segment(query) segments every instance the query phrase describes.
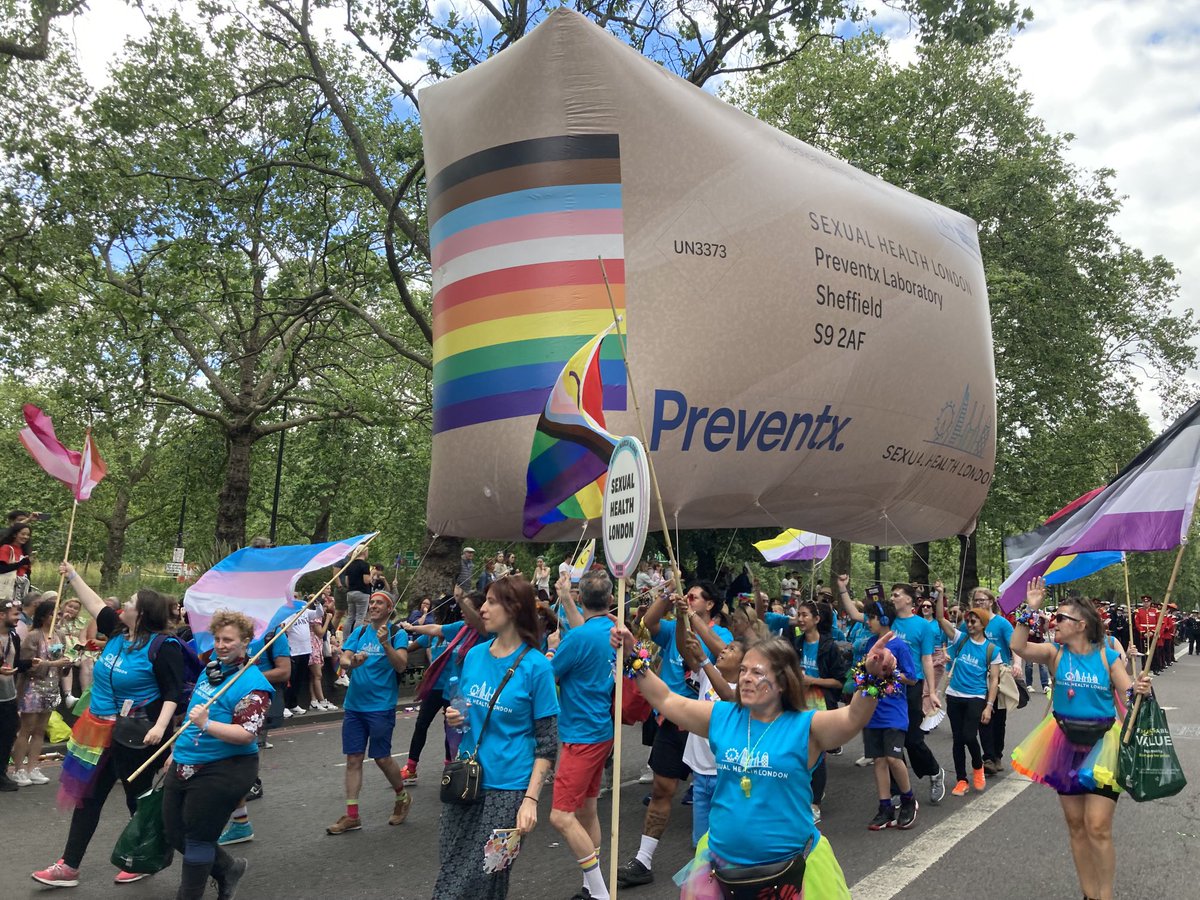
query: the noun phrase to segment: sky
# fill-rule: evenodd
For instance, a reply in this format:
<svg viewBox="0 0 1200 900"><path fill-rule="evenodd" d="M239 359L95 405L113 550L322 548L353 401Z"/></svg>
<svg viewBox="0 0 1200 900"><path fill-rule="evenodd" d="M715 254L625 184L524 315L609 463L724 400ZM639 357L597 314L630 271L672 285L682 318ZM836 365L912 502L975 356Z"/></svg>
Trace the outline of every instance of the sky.
<svg viewBox="0 0 1200 900"><path fill-rule="evenodd" d="M1074 135L1067 157L1083 169L1112 168L1116 173L1114 185L1125 200L1114 229L1127 243L1150 255L1165 255L1180 271L1178 309L1195 308L1200 296L1200 114L1200 3L1171 0L1029 0L1035 19L1015 36L1011 59L1022 74L1022 86L1032 95L1034 110L1052 131ZM146 31L140 13L120 0L91 0L89 10L70 27L84 73L95 85L106 81L106 68L126 36ZM1156 430L1164 424L1152 381L1146 381L1140 393L1141 406ZM889 26L898 60L911 52L913 40ZM1200 390L1200 371L1191 378Z"/></svg>

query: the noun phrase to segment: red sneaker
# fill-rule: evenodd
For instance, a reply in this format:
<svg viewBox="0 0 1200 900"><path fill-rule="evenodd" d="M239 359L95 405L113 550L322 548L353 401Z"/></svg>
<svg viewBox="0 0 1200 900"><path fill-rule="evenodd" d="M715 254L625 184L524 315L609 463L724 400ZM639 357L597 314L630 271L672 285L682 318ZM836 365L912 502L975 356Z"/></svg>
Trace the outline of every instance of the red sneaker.
<svg viewBox="0 0 1200 900"><path fill-rule="evenodd" d="M32 873L31 877L40 883L54 887L70 887L77 886L79 870L65 865L64 860L60 859L46 869Z"/></svg>
<svg viewBox="0 0 1200 900"><path fill-rule="evenodd" d="M114 883L119 884L126 884L136 882L149 877L146 873L136 873L120 870L114 878Z"/></svg>

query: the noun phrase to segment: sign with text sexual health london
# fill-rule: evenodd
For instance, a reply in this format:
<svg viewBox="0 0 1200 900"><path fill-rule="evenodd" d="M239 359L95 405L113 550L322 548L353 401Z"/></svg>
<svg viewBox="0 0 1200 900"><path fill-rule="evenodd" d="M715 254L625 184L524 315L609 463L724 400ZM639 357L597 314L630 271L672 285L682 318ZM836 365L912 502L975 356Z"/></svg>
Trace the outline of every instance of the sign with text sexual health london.
<svg viewBox="0 0 1200 900"><path fill-rule="evenodd" d="M628 376L619 339L606 339L599 353L603 422L608 434L637 434L653 456L668 528L778 527L791 522L830 537L883 545L939 538L970 531L991 482L995 456L995 374L988 302L976 224L968 217L895 187L772 128L664 70L580 15L559 9L519 42L480 65L421 91L420 102L427 178L433 297L433 445L427 526L436 533L499 540L578 541L580 521L568 518L548 524L531 539L523 533L527 467L539 417L571 356L622 314ZM647 428L638 425L633 387Z"/></svg>
<svg viewBox="0 0 1200 900"><path fill-rule="evenodd" d="M650 480L646 453L640 441L633 437L624 437L617 444L613 452L606 481L602 521L603 542L607 564L614 577L623 580L635 571L642 554L648 530L650 503Z"/></svg>

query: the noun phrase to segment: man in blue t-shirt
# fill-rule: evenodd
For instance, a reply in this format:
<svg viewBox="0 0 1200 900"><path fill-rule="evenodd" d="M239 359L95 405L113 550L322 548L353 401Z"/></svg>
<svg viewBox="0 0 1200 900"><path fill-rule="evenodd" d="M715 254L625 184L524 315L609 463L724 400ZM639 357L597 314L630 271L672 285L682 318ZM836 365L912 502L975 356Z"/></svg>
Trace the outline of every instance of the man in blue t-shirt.
<svg viewBox="0 0 1200 900"><path fill-rule="evenodd" d="M359 811L359 794L362 787L364 758L369 754L394 789L396 799L389 825L401 825L408 813L412 798L405 789L400 767L391 756L391 744L398 694L397 674L407 669L408 632L388 621L394 602L389 594L379 591L368 596L367 622L358 626L343 642L341 665L352 674L345 699L342 732L343 752L346 756L345 790L346 794L346 812L332 825L327 827L327 833L335 835L362 829Z"/></svg>
<svg viewBox="0 0 1200 900"><path fill-rule="evenodd" d="M917 670L915 683L907 685L907 694L909 721L906 734L905 747L914 774L919 778L928 776L930 780L930 802L937 806L945 796L945 773L925 741L925 734L920 727L923 716L922 704L925 682L935 685L932 658L936 632L940 629L936 623L914 614L915 590L910 584L899 583L892 586L890 599L896 610L896 618L891 626L893 631L907 643ZM941 703L934 691L931 699L935 709L941 707Z"/></svg>
<svg viewBox="0 0 1200 900"><path fill-rule="evenodd" d="M578 587L584 620L562 637L556 648L548 652L559 688L558 734L562 744L556 767L550 823L560 832L582 870L586 895L601 900L609 897L596 852L602 842L596 805L603 772L614 742L614 728L612 710L616 652L609 642L613 624L608 614L613 602L612 583L605 571L595 570L583 574Z"/></svg>
<svg viewBox="0 0 1200 900"><path fill-rule="evenodd" d="M714 662L726 644L733 640L732 632L715 622L720 618L724 600L708 582L697 582L690 587L684 597L659 595L644 615L643 622L662 652L660 676L673 693L693 699L698 697L698 682L686 668L682 655L683 643L689 629L696 633L710 658ZM669 820L672 800L679 781L689 778L692 770L683 762L687 734L667 718L662 718L655 735L649 761L654 776L651 796L637 855L619 868L617 876L619 886L626 887L650 883L653 879L652 867L653 855ZM671 601L676 605L676 621L663 621Z"/></svg>

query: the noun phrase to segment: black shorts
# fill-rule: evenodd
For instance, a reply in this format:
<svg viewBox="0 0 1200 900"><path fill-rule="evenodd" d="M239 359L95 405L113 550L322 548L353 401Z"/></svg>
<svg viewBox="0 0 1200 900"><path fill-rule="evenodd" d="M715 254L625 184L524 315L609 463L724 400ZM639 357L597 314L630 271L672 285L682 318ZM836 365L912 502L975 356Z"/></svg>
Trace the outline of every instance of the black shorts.
<svg viewBox="0 0 1200 900"><path fill-rule="evenodd" d="M869 758L891 758L902 759L905 745L906 734L904 730L892 728L868 728L863 729L864 755Z"/></svg>
<svg viewBox="0 0 1200 900"><path fill-rule="evenodd" d="M680 780L688 779L692 773L690 768L683 760L687 737L687 732L680 729L670 720L664 719L657 729L649 758L649 764L655 775Z"/></svg>
<svg viewBox="0 0 1200 900"><path fill-rule="evenodd" d="M1096 786L1098 787L1080 793L1076 793L1057 791L1060 796L1085 796L1089 794L1105 797L1116 803L1119 798L1119 792L1110 787L1104 786Z"/></svg>

